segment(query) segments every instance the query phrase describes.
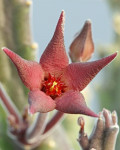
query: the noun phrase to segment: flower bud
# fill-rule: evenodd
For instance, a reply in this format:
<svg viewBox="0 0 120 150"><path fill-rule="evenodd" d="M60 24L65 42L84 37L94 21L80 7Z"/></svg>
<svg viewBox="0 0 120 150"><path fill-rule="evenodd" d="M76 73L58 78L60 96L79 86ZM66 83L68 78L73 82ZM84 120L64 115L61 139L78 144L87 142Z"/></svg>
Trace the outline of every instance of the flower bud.
<svg viewBox="0 0 120 150"><path fill-rule="evenodd" d="M91 28L91 24L90 20L87 20L84 25L81 31L79 32L81 33L77 33L75 38L71 44L69 50L70 48L69 53L70 57L72 61L73 62L77 62L81 61L82 62L86 61L91 58L92 55L94 51L94 44L92 38Z"/></svg>

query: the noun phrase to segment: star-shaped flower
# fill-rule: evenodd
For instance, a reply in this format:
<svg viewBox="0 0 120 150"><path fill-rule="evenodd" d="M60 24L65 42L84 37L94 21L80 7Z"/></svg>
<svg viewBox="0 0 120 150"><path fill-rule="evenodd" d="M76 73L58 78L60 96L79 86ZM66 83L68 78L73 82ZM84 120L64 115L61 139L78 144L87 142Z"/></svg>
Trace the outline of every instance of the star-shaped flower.
<svg viewBox="0 0 120 150"><path fill-rule="evenodd" d="M62 11L54 34L53 37L42 55L39 63L33 61L29 61L22 58L10 50L6 48L3 48L3 50L9 57L15 65L18 71L18 73L21 79L26 86L30 89L28 101L30 106L29 107L29 112L33 114L36 112L40 112L43 113L51 111L55 109L56 109L65 113L76 114L83 114L95 117L99 116L96 114L88 108L85 102L83 95L80 93L89 83L103 67L104 67L116 57L117 53L112 54L112 55L96 61L83 63L82 62L78 63L73 63L69 64L67 55L65 50L64 41L64 11Z"/></svg>

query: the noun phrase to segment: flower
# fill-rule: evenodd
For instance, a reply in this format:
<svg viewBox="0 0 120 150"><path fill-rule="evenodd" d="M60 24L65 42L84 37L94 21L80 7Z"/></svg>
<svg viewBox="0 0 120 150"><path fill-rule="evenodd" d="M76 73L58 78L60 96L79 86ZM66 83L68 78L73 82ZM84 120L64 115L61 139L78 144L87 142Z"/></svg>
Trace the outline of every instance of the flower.
<svg viewBox="0 0 120 150"><path fill-rule="evenodd" d="M65 113L76 114L84 114L89 116L98 117L98 115L88 108L85 102L83 95L80 93L89 83L103 67L104 67L116 57L117 53L115 53L109 56L96 61L83 63L82 62L78 63L73 63L69 64L67 55L65 50L64 41L64 11L62 11L54 34L51 41L50 42L46 48L40 59L40 62L38 63L34 61L29 61L22 58L21 57L10 50L6 48L3 48L3 50L9 57L15 65L18 71L18 73L25 86L29 88L30 90L28 98L29 105L29 112L32 114L36 113L34 112L39 112L43 113L51 111L55 109L56 109Z"/></svg>

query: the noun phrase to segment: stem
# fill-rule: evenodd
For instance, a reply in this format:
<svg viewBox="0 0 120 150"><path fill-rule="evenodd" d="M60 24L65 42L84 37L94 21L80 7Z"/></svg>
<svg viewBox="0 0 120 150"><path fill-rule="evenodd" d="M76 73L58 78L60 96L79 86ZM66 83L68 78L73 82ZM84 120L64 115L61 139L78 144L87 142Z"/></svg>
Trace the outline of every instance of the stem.
<svg viewBox="0 0 120 150"><path fill-rule="evenodd" d="M104 128L104 121L102 117L101 118L101 114L98 119L97 123L94 129L92 130L94 130L93 134L90 139L90 148L94 148L98 150L102 150L103 148L104 131L105 133Z"/></svg>
<svg viewBox="0 0 120 150"><path fill-rule="evenodd" d="M26 135L26 139L28 143L31 142L29 143L34 143L33 146L33 147L35 146L36 148L36 145L39 145L40 141L44 139L45 139L46 135L45 133L46 133L54 127L62 117L64 114L64 113L57 111L57 112L47 124L46 126L46 122L48 114L49 113L39 113L39 114L36 119L36 120L30 127L27 131ZM43 135L40 134L44 133L43 134Z"/></svg>
<svg viewBox="0 0 120 150"><path fill-rule="evenodd" d="M9 113L15 117L16 123L20 123L22 121L20 117L19 113L16 107L13 103L11 99L9 98L2 85L1 83L0 86L0 97L2 101L2 102L4 105L6 109L5 109L8 115Z"/></svg>
<svg viewBox="0 0 120 150"><path fill-rule="evenodd" d="M63 116L65 114L63 112L57 111L56 113L49 122L48 122L44 131L44 134L54 127Z"/></svg>
<svg viewBox="0 0 120 150"><path fill-rule="evenodd" d="M27 130L26 137L27 142L33 143L34 141L34 143L37 142L37 141L43 132L45 128L46 122L47 121L48 113L39 113L37 117L35 122L31 125L29 129Z"/></svg>
<svg viewBox="0 0 120 150"><path fill-rule="evenodd" d="M80 126L79 137L77 140L81 146L83 148L81 149L88 150L89 146L89 140L87 135L84 130L85 122L83 117L79 117L78 120L78 125Z"/></svg>
<svg viewBox="0 0 120 150"><path fill-rule="evenodd" d="M24 58L30 60L28 59L33 60L34 58L35 52L32 45L33 45L31 32L30 17L30 6L26 0L0 0L0 48L1 48L5 46L14 51L18 54ZM4 85L8 94L13 101L16 105L19 110L21 110L27 101L24 100L27 99L27 95L28 91L23 85L14 66L13 65L1 50L0 53L0 66L1 70L0 75L0 81L5 84ZM18 101L15 100L17 99Z"/></svg>
<svg viewBox="0 0 120 150"><path fill-rule="evenodd" d="M88 140L87 135L84 131L84 129L81 133L80 131L80 137L79 135L78 141L81 146L83 149L84 150L89 150L87 149L93 150L91 149L100 150L113 150L115 149L116 141L119 130L119 128L117 120L117 115L115 111L111 113L111 112L105 109L104 108L102 112L100 112L99 117L97 121L97 124L94 129L93 132L92 136L91 136ZM80 121L78 122L81 127Z"/></svg>
<svg viewBox="0 0 120 150"><path fill-rule="evenodd" d="M117 137L119 131L119 127L117 123L118 123L117 114L114 110L112 113L112 115L109 111L105 109L102 111L104 111L103 115L104 115L106 121L105 124L105 129L106 131L104 137L105 135L104 144L104 150L114 150L115 148Z"/></svg>

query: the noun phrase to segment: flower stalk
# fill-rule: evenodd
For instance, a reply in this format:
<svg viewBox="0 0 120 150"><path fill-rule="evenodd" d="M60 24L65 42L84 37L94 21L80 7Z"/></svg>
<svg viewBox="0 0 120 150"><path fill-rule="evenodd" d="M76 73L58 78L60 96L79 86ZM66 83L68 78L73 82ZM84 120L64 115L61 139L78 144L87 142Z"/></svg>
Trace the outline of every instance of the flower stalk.
<svg viewBox="0 0 120 150"><path fill-rule="evenodd" d="M2 102L3 106L4 105L6 112L8 115L12 115L15 119L16 124L20 124L22 121L21 116L20 118L19 112L14 104L5 91L1 83L0 84L0 98Z"/></svg>
<svg viewBox="0 0 120 150"><path fill-rule="evenodd" d="M44 131L45 130L48 118L48 113L44 113L43 115L43 113L39 113L37 117L34 121L32 125L30 126L26 132L26 141L29 143L35 143L39 141L41 142L41 141L37 139L41 139L40 138Z"/></svg>
<svg viewBox="0 0 120 150"><path fill-rule="evenodd" d="M58 122L61 122L59 121L63 118L64 114L63 112L57 111L55 114L47 124L44 131L44 134L51 130Z"/></svg>

